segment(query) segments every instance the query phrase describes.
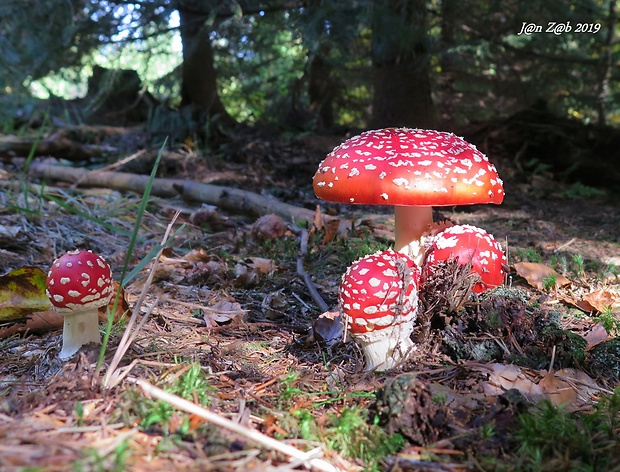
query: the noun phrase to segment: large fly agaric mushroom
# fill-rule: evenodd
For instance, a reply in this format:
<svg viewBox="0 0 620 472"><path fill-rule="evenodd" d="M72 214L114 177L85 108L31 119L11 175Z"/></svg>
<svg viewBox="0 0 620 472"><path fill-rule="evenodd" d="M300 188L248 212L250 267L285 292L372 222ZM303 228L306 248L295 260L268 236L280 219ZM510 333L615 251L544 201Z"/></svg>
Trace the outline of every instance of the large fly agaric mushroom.
<svg viewBox="0 0 620 472"><path fill-rule="evenodd" d="M47 294L56 311L64 317L63 342L59 357L65 359L73 355L84 345L90 343L100 344L101 340L98 323L98 308L108 304L113 294L113 282L111 270L106 261L100 256L91 251L75 250L67 253L54 261L49 271L47 279Z"/></svg>
<svg viewBox="0 0 620 472"><path fill-rule="evenodd" d="M417 314L418 300L418 287L420 272L416 263L409 256L389 250L365 256L351 265L342 278L339 294L339 305L350 334L359 341L363 349L366 362L366 370L387 370L394 367L405 358L414 345L410 338Z"/></svg>
<svg viewBox="0 0 620 472"><path fill-rule="evenodd" d="M364 132L340 144L322 161L313 179L313 185L316 195L321 199L337 202L354 204L395 205L395 250L410 254L419 264L421 257L421 238L433 225L432 207L491 203L500 204L504 197L503 184L495 168L476 147L451 133L431 130L399 128L390 128Z"/></svg>
<svg viewBox="0 0 620 472"><path fill-rule="evenodd" d="M444 230L434 237L426 254L426 260L424 266L425 273L434 271L439 262L448 260L452 258L456 259L461 266L471 263L471 270L479 275L480 279L473 287L474 293L480 293L486 290L504 284L506 257L499 243L488 233L484 230L471 225L455 225Z"/></svg>

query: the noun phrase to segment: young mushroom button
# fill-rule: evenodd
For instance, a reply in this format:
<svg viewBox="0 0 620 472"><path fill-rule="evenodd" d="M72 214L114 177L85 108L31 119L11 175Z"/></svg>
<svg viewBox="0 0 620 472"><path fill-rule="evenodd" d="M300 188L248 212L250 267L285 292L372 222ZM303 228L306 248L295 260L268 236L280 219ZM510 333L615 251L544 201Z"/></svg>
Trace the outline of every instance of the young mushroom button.
<svg viewBox="0 0 620 472"><path fill-rule="evenodd" d="M100 344L101 340L98 325L98 308L108 304L113 294L113 281L110 267L104 259L91 251L75 250L67 253L56 260L52 265L47 278L47 294L56 311L64 317L63 336L63 344L59 356L63 360L73 355L84 345L90 343Z"/></svg>
<svg viewBox="0 0 620 472"><path fill-rule="evenodd" d="M453 258L457 259L460 265L465 265L471 263L471 271L480 275L480 281L475 284L472 290L476 293L480 293L486 290L503 284L505 276L506 257L499 243L494 239L492 235L481 229L471 225L457 225L448 228L435 236L429 248L424 266L425 273L434 271L439 263Z"/></svg>
<svg viewBox="0 0 620 472"><path fill-rule="evenodd" d="M328 201L355 204L394 205L395 209L395 250L410 254L419 264L421 259L421 238L432 225L432 206L446 206L495 203L500 204L504 197L503 184L496 171L485 155L463 139L450 133L431 130L400 128L390 128L364 132L340 144L322 161L313 179L313 186L317 197Z"/></svg>
<svg viewBox="0 0 620 472"><path fill-rule="evenodd" d="M392 250L388 250L366 256L352 264L343 276L339 293L339 305L351 335L360 342L366 361L366 370L387 370L394 367L403 360L414 347L410 337L417 314L418 300L417 288L420 276L419 268L410 257Z"/></svg>

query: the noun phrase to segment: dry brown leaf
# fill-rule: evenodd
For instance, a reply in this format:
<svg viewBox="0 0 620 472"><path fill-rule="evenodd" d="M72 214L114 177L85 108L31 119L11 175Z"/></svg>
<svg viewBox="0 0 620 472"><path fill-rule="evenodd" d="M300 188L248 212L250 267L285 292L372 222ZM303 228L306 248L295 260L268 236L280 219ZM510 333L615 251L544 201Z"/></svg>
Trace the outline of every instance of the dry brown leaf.
<svg viewBox="0 0 620 472"><path fill-rule="evenodd" d="M589 293L581 298L593 309L588 311L595 311L602 312L608 309L612 309L612 311L620 310L620 294L618 291L610 289L600 289Z"/></svg>
<svg viewBox="0 0 620 472"><path fill-rule="evenodd" d="M284 238L287 230L285 222L280 216L273 214L268 214L257 219L252 226L251 233L252 238L257 241L264 241Z"/></svg>
<svg viewBox="0 0 620 472"><path fill-rule="evenodd" d="M268 274L272 272L278 268L274 260L265 258L257 257L250 257L244 260L250 269L263 274Z"/></svg>
<svg viewBox="0 0 620 472"><path fill-rule="evenodd" d="M539 384L545 398L549 400L555 406L564 406L570 411L574 411L590 404L592 399L601 389L592 378L582 371L570 368L555 371L551 371L540 380Z"/></svg>
<svg viewBox="0 0 620 472"><path fill-rule="evenodd" d="M26 318L24 323L14 323L1 329L0 330L0 338L6 338L13 335L28 332L44 332L62 328L63 324L63 317L54 310L48 310L29 314Z"/></svg>
<svg viewBox="0 0 620 472"><path fill-rule="evenodd" d="M478 364L471 363L467 366L476 371L488 374L488 380L481 383L484 393L490 396L499 396L511 389L518 389L522 395L531 401L537 401L543 398L547 399L557 406L562 405L570 411L574 411L590 404L594 395L601 390L593 379L583 372L576 369L568 368L550 372L543 370L537 371L520 367L515 365L495 363L487 364Z"/></svg>
<svg viewBox="0 0 620 472"><path fill-rule="evenodd" d="M242 322L247 312L247 310L242 309L240 304L234 300L222 299L210 307L204 314L204 320L207 327L212 327L225 324Z"/></svg>
<svg viewBox="0 0 620 472"><path fill-rule="evenodd" d="M607 331L601 323L597 323L597 324L591 327L588 331L584 333L583 337L587 342L585 349L587 351L591 349L596 345L602 342L606 341L610 339L609 333Z"/></svg>
<svg viewBox="0 0 620 472"><path fill-rule="evenodd" d="M288 307L289 303L284 292L284 288L270 293L265 296L261 304L261 310L266 317L271 320L279 318L285 315L284 310Z"/></svg>
<svg viewBox="0 0 620 472"><path fill-rule="evenodd" d="M184 259L188 262L207 262L211 260L211 256L206 252L204 248L197 248L191 250L184 255Z"/></svg>
<svg viewBox="0 0 620 472"><path fill-rule="evenodd" d="M339 311L329 311L321 314L313 323L312 330L314 341L318 342L327 346L331 346L344 340L344 323Z"/></svg>
<svg viewBox="0 0 620 472"><path fill-rule="evenodd" d="M489 376L488 381L482 383L484 393L490 396L499 396L511 389L517 389L528 399L534 401L540 398L542 394L542 390L537 383L539 377L535 371L525 370L518 366L510 364L491 363L486 365ZM483 371L481 368L476 370Z"/></svg>
<svg viewBox="0 0 620 472"><path fill-rule="evenodd" d="M323 220L322 213L320 205L317 205L315 211L313 223L313 227L316 231L320 231L323 227Z"/></svg>
<svg viewBox="0 0 620 472"><path fill-rule="evenodd" d="M544 290L547 281L552 277L555 278L555 287L562 287L571 283L569 279L544 264L528 262L521 262L513 264L513 266L519 276L525 278L530 285L540 290Z"/></svg>

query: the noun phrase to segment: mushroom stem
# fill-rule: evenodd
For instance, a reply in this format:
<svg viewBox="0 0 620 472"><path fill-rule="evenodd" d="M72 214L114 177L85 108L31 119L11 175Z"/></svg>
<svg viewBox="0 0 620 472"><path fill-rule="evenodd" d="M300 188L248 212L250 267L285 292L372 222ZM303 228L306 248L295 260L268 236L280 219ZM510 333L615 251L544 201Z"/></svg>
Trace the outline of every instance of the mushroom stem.
<svg viewBox="0 0 620 472"><path fill-rule="evenodd" d="M422 242L422 236L432 227L433 221L432 206L395 206L395 250L406 254L413 258L419 266L423 257Z"/></svg>
<svg viewBox="0 0 620 472"><path fill-rule="evenodd" d="M366 361L366 366L365 370L370 371L378 370L385 371L394 368L401 362L406 359L410 351L414 348L414 344L410 338L410 335L413 330L413 323L402 323L382 330L362 334L356 333L355 337L360 343L362 347Z"/></svg>
<svg viewBox="0 0 620 472"><path fill-rule="evenodd" d="M86 311L81 311L64 314L63 340L62 349L58 356L62 359L67 359L77 352L81 346L90 343L101 344L101 340L98 323L98 309L94 308Z"/></svg>

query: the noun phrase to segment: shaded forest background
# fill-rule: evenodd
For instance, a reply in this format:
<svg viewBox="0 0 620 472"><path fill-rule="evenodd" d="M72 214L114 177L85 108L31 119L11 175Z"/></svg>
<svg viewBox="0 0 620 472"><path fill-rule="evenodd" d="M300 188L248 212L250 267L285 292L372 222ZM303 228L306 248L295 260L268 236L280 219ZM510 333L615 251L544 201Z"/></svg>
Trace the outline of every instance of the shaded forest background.
<svg viewBox="0 0 620 472"><path fill-rule="evenodd" d="M389 126L427 127L459 131L465 124L502 119L524 109L563 119L594 126L617 126L620 122L620 49L617 0L562 1L503 0L495 1L418 0L268 1L152 0L126 1L52 0L45 2L11 0L0 4L3 22L0 28L0 121L6 134L26 125L37 125L50 110L55 124L97 123L123 126L145 124L152 140L161 142L165 136L177 143L187 141L211 144L234 126L266 125L282 132L329 132L343 134L350 130ZM599 156L610 163L618 160L618 155ZM524 34L525 26L541 28Z"/></svg>

